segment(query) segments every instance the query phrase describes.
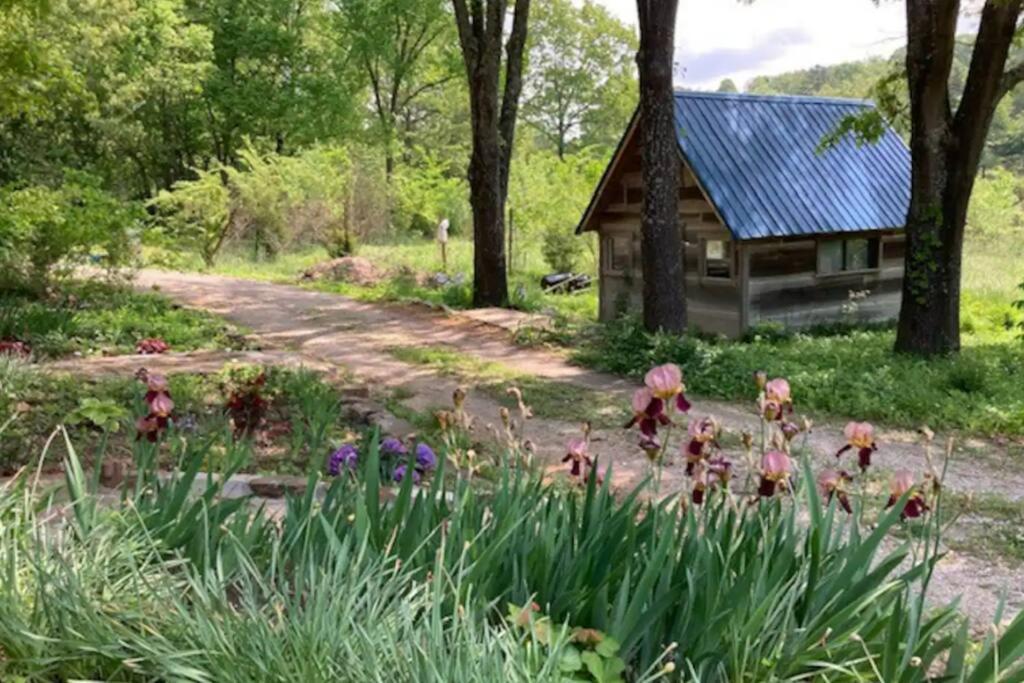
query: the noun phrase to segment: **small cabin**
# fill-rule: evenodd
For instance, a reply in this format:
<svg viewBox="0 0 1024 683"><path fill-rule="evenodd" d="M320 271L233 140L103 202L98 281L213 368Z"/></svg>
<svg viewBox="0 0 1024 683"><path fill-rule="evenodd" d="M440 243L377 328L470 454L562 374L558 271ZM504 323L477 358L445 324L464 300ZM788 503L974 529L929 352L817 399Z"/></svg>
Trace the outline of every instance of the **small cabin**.
<svg viewBox="0 0 1024 683"><path fill-rule="evenodd" d="M674 97L680 166L679 209L689 324L702 331L737 338L756 325L771 321L794 328L842 320L873 322L896 318L900 307L905 249L903 229L910 198L910 152L901 138L888 128L877 142L861 145L849 134L825 149L821 142L847 117L874 106L864 101L832 98L679 92ZM600 318L605 321L642 308L641 213L644 197L638 115L634 115L576 231L599 233Z"/></svg>

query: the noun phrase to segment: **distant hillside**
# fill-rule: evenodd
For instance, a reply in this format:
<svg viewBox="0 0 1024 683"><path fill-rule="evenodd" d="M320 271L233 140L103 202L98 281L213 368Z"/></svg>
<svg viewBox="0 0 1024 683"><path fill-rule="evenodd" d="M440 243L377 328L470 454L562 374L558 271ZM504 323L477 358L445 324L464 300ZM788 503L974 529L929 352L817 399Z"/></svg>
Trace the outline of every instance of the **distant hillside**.
<svg viewBox="0 0 1024 683"><path fill-rule="evenodd" d="M819 66L772 76L758 76L747 83L745 91L750 93L808 95L875 99L874 86L886 76L901 73L904 52L900 49L890 59L876 58L827 66ZM1024 172L1024 86L1019 88L1005 99L997 111L989 137L988 148L982 165L989 167L1003 165ZM959 99L968 71L972 37L963 37L957 51L951 81L953 96ZM899 129L905 128L904 121L896 120L893 124ZM901 91L899 95L901 102L906 102L906 95Z"/></svg>

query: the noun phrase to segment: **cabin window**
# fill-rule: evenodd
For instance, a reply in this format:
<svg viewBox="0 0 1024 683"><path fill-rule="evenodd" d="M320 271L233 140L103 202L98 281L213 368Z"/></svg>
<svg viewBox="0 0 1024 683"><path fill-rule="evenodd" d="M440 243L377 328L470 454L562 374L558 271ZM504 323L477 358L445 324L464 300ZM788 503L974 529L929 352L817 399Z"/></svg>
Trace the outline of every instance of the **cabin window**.
<svg viewBox="0 0 1024 683"><path fill-rule="evenodd" d="M726 240L703 240L703 275L708 278L720 278L727 279L731 278L732 251L730 242Z"/></svg>
<svg viewBox="0 0 1024 683"><path fill-rule="evenodd" d="M604 242L605 248L605 266L607 271L614 272L623 272L629 270L632 264L632 238L628 235L622 235L620 236L610 236L606 237Z"/></svg>
<svg viewBox="0 0 1024 683"><path fill-rule="evenodd" d="M833 274L877 269L879 257L879 238L854 238L852 239L824 240L818 243L818 274Z"/></svg>

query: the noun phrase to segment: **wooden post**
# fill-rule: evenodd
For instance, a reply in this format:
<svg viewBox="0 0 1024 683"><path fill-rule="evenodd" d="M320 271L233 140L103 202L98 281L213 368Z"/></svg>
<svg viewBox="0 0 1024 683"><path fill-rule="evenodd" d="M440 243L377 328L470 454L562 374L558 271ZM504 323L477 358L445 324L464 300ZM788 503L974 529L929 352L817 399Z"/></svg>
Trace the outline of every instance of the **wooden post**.
<svg viewBox="0 0 1024 683"><path fill-rule="evenodd" d="M508 270L509 274L512 274L514 267L514 237L513 237L515 228L514 217L514 210L510 205L509 210L508 233Z"/></svg>

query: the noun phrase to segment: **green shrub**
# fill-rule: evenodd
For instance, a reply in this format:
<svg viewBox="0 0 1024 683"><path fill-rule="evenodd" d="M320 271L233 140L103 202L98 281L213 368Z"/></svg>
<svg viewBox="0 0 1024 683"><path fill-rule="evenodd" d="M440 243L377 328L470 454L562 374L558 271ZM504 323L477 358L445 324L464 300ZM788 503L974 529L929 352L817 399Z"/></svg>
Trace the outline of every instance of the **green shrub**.
<svg viewBox="0 0 1024 683"><path fill-rule="evenodd" d="M567 230L563 227L546 229L543 233L542 253L546 263L556 272L564 273L565 272L575 272L584 247L582 239L571 230Z"/></svg>
<svg viewBox="0 0 1024 683"><path fill-rule="evenodd" d="M423 214L417 212L412 215L409 223L408 230L410 234L429 239L434 236L436 227L433 221Z"/></svg>
<svg viewBox="0 0 1024 683"><path fill-rule="evenodd" d="M83 174L68 174L63 184L55 187L41 186L0 188L0 286L11 287L21 280L40 290L53 279L67 276L77 266L91 262L111 269L126 264L132 255L132 234L142 214L137 205L125 202L101 190L95 180Z"/></svg>

